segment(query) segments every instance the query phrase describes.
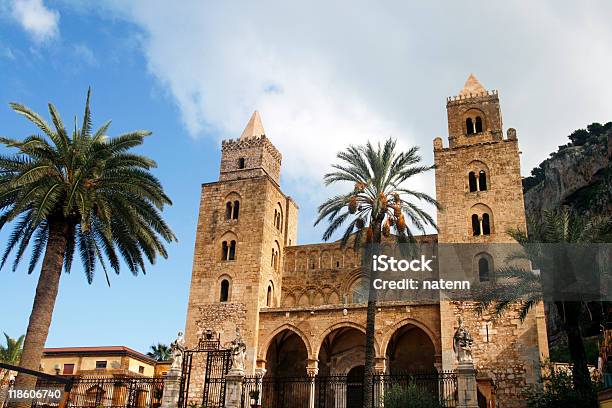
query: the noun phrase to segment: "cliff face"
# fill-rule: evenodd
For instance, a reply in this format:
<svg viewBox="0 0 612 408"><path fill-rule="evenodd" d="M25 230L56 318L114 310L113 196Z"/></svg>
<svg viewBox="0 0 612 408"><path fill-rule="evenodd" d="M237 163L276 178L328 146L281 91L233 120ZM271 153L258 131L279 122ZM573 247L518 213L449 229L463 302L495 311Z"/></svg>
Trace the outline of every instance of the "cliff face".
<svg viewBox="0 0 612 408"><path fill-rule="evenodd" d="M581 212L592 214L612 214L612 170L611 165L612 143L612 131L608 131L593 138L583 145L577 146L570 145L564 146L541 164L537 170L540 179L539 183L526 188L524 196L526 210L528 217L540 217L543 211L554 209L562 205L567 205Z"/></svg>

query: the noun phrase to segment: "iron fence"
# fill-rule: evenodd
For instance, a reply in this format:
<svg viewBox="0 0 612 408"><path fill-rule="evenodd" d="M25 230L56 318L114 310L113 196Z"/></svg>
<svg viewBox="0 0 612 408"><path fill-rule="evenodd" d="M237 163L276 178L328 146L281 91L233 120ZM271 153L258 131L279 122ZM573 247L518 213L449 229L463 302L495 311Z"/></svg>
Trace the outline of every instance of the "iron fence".
<svg viewBox="0 0 612 408"><path fill-rule="evenodd" d="M111 408L158 408L161 404L163 394L164 378L160 377L84 377L82 378L75 378L68 402L67 406L73 408L94 408L98 407Z"/></svg>
<svg viewBox="0 0 612 408"><path fill-rule="evenodd" d="M315 408L361 408L363 400L363 383L361 379L357 379L343 375L329 375L312 377L305 376L299 377L244 377L241 401L241 408L249 408L253 406L268 408L307 408L312 397ZM432 373L390 374L373 376L372 403L373 408L383 407L385 394L393 387L407 388L411 384L425 390L438 399L443 408L456 408L457 379L455 373L451 372Z"/></svg>
<svg viewBox="0 0 612 408"><path fill-rule="evenodd" d="M452 408L456 407L457 397L457 378L455 372L450 371L446 372L422 373L393 374L375 375L373 379L373 407L383 407L385 393L394 387L406 388L411 384L428 392L433 396L438 398L440 405L444 408Z"/></svg>

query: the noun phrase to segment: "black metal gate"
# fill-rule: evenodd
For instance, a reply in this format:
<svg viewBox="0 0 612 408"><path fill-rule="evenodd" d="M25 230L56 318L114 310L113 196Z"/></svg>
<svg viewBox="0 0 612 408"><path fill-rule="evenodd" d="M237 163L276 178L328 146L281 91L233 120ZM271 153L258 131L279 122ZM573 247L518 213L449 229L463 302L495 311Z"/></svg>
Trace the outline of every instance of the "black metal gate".
<svg viewBox="0 0 612 408"><path fill-rule="evenodd" d="M178 408L186 408L192 405L201 406L207 408L224 408L226 386L225 377L231 366L231 350L220 348L220 335L213 339L212 333L206 333L204 338L200 339L196 348L191 350L185 350L183 355L182 372Z"/></svg>

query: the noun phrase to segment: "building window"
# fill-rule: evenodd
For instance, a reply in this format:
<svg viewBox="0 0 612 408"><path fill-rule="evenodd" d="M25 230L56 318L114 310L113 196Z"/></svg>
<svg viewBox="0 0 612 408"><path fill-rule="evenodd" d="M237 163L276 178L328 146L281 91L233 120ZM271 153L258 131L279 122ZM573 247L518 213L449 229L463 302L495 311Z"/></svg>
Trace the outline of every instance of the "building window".
<svg viewBox="0 0 612 408"><path fill-rule="evenodd" d="M487 189L487 179L486 172L483 170L482 169L479 173L478 178L478 189L481 191L486 191Z"/></svg>
<svg viewBox="0 0 612 408"><path fill-rule="evenodd" d="M485 213L484 213L482 217L482 231L483 235L490 235L491 230L490 229L490 219L489 214Z"/></svg>
<svg viewBox="0 0 612 408"><path fill-rule="evenodd" d="M70 375L74 373L74 364L64 364L63 369L63 374L66 375Z"/></svg>
<svg viewBox="0 0 612 408"><path fill-rule="evenodd" d="M221 259L225 261L226 260L235 260L236 246L236 241L234 240L229 241L231 242L225 241L222 242L222 255Z"/></svg>
<svg viewBox="0 0 612 408"><path fill-rule="evenodd" d="M228 201L226 204L225 216L226 220L227 220L231 219L233 210L231 201Z"/></svg>
<svg viewBox="0 0 612 408"><path fill-rule="evenodd" d="M269 285L267 291L266 306L270 307L272 304L273 290L271 285Z"/></svg>
<svg viewBox="0 0 612 408"><path fill-rule="evenodd" d="M471 217L472 228L472 232L473 236L478 236L481 234L479 217L478 216L477 214L473 214Z"/></svg>
<svg viewBox="0 0 612 408"><path fill-rule="evenodd" d="M138 372L140 373L138 374L144 374L145 367L143 366L139 366Z"/></svg>
<svg viewBox="0 0 612 408"><path fill-rule="evenodd" d="M244 169L245 167L245 158L239 158L238 163L238 168L240 169Z"/></svg>
<svg viewBox="0 0 612 408"><path fill-rule="evenodd" d="M107 367L107 361L96 361L96 369L106 369Z"/></svg>
<svg viewBox="0 0 612 408"><path fill-rule="evenodd" d="M240 204L239 200L235 200L234 202L230 201L226 202L225 215L226 220L231 220L229 219L237 220L239 216Z"/></svg>
<svg viewBox="0 0 612 408"><path fill-rule="evenodd" d="M476 192L477 190L477 179L475 173L472 171L470 171L468 176L469 182L469 191L472 192Z"/></svg>
<svg viewBox="0 0 612 408"><path fill-rule="evenodd" d="M475 133L481 133L483 130L482 118L479 116L477 116L475 122Z"/></svg>
<svg viewBox="0 0 612 408"><path fill-rule="evenodd" d="M227 302L229 299L229 292L230 284L229 280L225 279L224 278L221 282L220 289L220 302Z"/></svg>
<svg viewBox="0 0 612 408"><path fill-rule="evenodd" d="M467 135L470 135L474 133L474 126L473 121L471 118L467 118L466 121L466 125Z"/></svg>
<svg viewBox="0 0 612 408"><path fill-rule="evenodd" d="M488 282L490 279L490 267L488 259L483 256L478 261L478 266L479 280L482 282Z"/></svg>

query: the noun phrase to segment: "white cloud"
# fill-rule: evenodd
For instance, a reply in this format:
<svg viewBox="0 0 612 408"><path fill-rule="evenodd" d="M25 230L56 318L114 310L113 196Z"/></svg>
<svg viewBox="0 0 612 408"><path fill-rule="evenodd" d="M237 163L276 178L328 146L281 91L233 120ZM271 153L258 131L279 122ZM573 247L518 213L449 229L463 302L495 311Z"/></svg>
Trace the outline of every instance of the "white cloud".
<svg viewBox="0 0 612 408"><path fill-rule="evenodd" d="M59 33L59 29L58 25L60 16L59 12L50 9L45 6L41 0L14 0L11 8L13 18L33 37L35 41L40 42L56 37Z"/></svg>
<svg viewBox="0 0 612 408"><path fill-rule="evenodd" d="M405 145L420 145L426 162L432 163L432 141L435 136L447 137L445 97L458 93L469 73L474 72L486 88L499 89L505 126L517 128L521 150L524 175L558 146L572 130L594 121L612 120L612 84L608 78L612 67L612 27L606 17L612 14L612 4L603 1L584 4L554 0L538 3L476 1L472 2L404 2L330 1L288 2L269 1L219 2L183 1L179 7L164 1L141 0L129 3L109 0L106 5L142 27L144 34L143 48L150 70L170 92L179 107L185 125L194 137L237 138L253 110L259 109L267 134L283 154L283 178L304 200L319 201L321 178L338 150L349 144L395 136ZM434 193L433 173L418 180L416 187Z"/></svg>
<svg viewBox="0 0 612 408"><path fill-rule="evenodd" d="M98 66L98 61L91 49L87 45L83 44L74 44L72 48L75 56L78 61L83 63L89 66Z"/></svg>

